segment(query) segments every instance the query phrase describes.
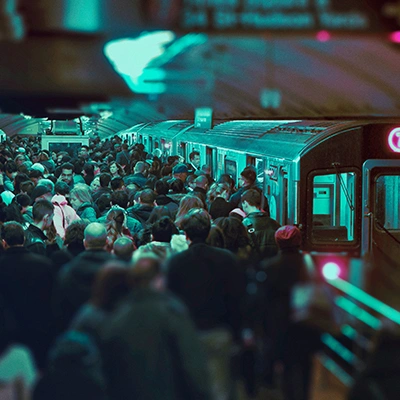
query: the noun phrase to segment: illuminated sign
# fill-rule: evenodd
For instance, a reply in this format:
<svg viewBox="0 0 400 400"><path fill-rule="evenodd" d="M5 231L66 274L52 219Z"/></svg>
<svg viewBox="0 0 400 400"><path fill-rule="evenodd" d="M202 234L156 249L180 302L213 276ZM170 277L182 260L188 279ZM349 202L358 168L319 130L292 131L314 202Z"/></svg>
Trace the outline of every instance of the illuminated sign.
<svg viewBox="0 0 400 400"><path fill-rule="evenodd" d="M392 151L395 152L400 153L400 128L395 128L389 133L388 140L388 144Z"/></svg>
<svg viewBox="0 0 400 400"><path fill-rule="evenodd" d="M400 18L400 3L394 0L266 0L176 0L171 2L169 15L179 19L174 21L170 19L169 23L180 29L188 31L227 32L258 32L262 31L283 32L305 32L332 31L357 32L390 32L398 30ZM150 0L150 3L162 3L162 0ZM166 11L162 13L165 22Z"/></svg>

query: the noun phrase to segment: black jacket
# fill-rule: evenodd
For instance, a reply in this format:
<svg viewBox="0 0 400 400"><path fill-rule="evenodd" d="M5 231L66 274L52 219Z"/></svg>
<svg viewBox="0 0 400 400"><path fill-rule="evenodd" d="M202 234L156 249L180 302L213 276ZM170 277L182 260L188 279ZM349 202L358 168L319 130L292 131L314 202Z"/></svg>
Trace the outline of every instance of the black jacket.
<svg viewBox="0 0 400 400"><path fill-rule="evenodd" d="M145 288L139 288L133 290L127 299L103 326L101 338L102 342L100 347L104 364L104 369L109 389L109 398L115 400L125 399L148 400L207 400L211 399L206 362L197 334L185 308L182 303L169 293L161 293Z"/></svg>
<svg viewBox="0 0 400 400"><path fill-rule="evenodd" d="M278 249L274 237L276 230L281 226L278 222L269 217L266 213L260 211L258 212L249 213L243 222L248 232L251 246L252 246L255 258L259 260L266 258L270 258L277 254Z"/></svg>
<svg viewBox="0 0 400 400"><path fill-rule="evenodd" d="M54 310L58 325L61 330L66 328L74 315L81 306L88 301L91 295L91 289L98 271L101 270L106 262L114 259L114 256L104 250L86 250L78 255L69 263L64 266L59 273L57 279L53 302L54 306Z"/></svg>
<svg viewBox="0 0 400 400"><path fill-rule="evenodd" d="M188 249L171 257L167 264L168 287L186 303L198 329L207 330L222 327L230 328L237 337L241 322L240 308L241 298L244 292L244 277L233 254L226 250L212 247L204 243L192 243Z"/></svg>

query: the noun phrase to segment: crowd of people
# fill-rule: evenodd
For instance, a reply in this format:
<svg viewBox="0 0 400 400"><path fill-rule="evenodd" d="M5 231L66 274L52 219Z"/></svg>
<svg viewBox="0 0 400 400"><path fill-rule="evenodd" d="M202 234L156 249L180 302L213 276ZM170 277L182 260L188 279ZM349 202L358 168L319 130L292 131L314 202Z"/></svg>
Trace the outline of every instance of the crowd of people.
<svg viewBox="0 0 400 400"><path fill-rule="evenodd" d="M318 332L290 322L290 292L295 283L309 279L300 250L301 232L294 226L282 226L269 216L268 204L257 184L255 169L249 165L241 172L238 189L229 174L211 177L208 165L200 166L200 153L194 150L187 161L178 156L164 157L158 148L149 155L141 144L129 145L116 136L103 142L96 138L73 155L68 149L56 152L44 151L35 137L10 139L0 145L0 211L1 233L0 262L0 344L2 352L15 343L25 345L33 355L38 372L32 399L236 399L237 379L244 380L248 397L255 398L260 385L280 388L286 400L308 400L312 355L319 347Z"/></svg>

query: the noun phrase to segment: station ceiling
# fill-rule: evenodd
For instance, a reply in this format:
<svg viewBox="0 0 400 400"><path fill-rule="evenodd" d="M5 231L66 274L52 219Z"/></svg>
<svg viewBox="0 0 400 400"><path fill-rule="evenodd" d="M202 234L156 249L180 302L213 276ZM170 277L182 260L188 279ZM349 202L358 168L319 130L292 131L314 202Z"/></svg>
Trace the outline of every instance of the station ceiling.
<svg viewBox="0 0 400 400"><path fill-rule="evenodd" d="M157 83L157 78L152 78L152 71L164 71L162 82L165 88L164 93L132 93L124 87L126 97L114 96L110 76L121 87L125 85L109 65L101 69L86 59L80 67L84 79L90 80L90 88L83 85L72 94L61 87L61 95L65 98L82 96L82 103L74 102L74 107L57 107L47 116L51 119L68 119L87 114L95 131L104 138L141 122L175 119L193 119L195 107L212 107L215 119L280 118L312 118L362 116L397 116L400 112L400 75L397 70L400 63L399 45L377 36L339 36L317 40L314 36L270 38L258 36L202 35L201 39L166 59L154 60L148 67L146 84ZM26 92L22 85L15 100L16 105L11 114L7 108L0 115L0 129L9 135L33 133L37 125L45 115L34 115L29 119L29 107L38 104L40 87L27 87ZM26 67L22 68L24 54L20 53L21 70L14 60L12 72L14 79L26 74ZM85 92L93 87L102 88L98 101L93 101ZM71 70L56 63L52 70L63 76ZM54 97L57 104L57 86L45 95L48 102ZM170 45L183 43L185 36L179 36ZM0 64L4 71L10 66L2 60ZM21 111L25 116L18 114L18 104L21 99ZM29 71L39 73L34 64ZM44 93L49 88L42 82ZM51 58L46 62L51 65Z"/></svg>

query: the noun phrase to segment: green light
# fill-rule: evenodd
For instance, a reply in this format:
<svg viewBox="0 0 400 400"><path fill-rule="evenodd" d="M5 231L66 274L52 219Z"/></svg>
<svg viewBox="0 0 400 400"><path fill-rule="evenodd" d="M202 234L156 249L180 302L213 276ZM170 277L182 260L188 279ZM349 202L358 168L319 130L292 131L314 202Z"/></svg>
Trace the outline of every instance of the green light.
<svg viewBox="0 0 400 400"><path fill-rule="evenodd" d="M343 359L350 364L354 364L356 365L360 364L360 361L357 356L349 350L333 337L329 334L324 334L322 335L321 336L321 341Z"/></svg>
<svg viewBox="0 0 400 400"><path fill-rule="evenodd" d="M338 278L339 279L328 280L328 283L342 291L361 303L383 315L385 317L398 324L400 324L400 312L382 302L368 294L362 290L353 285L348 282Z"/></svg>
<svg viewBox="0 0 400 400"><path fill-rule="evenodd" d="M350 326L349 325L345 325L343 326L342 326L341 330L344 335L353 340L354 340L357 338L358 334L356 330Z"/></svg>
<svg viewBox="0 0 400 400"><path fill-rule="evenodd" d="M358 319L374 329L378 330L381 326L380 320L376 318L366 311L349 300L343 297L337 297L334 302L341 308Z"/></svg>
<svg viewBox="0 0 400 400"><path fill-rule="evenodd" d="M328 370L342 382L345 386L349 387L352 385L354 381L352 377L346 372L336 363L331 359L325 355L320 355L318 358L326 369Z"/></svg>

